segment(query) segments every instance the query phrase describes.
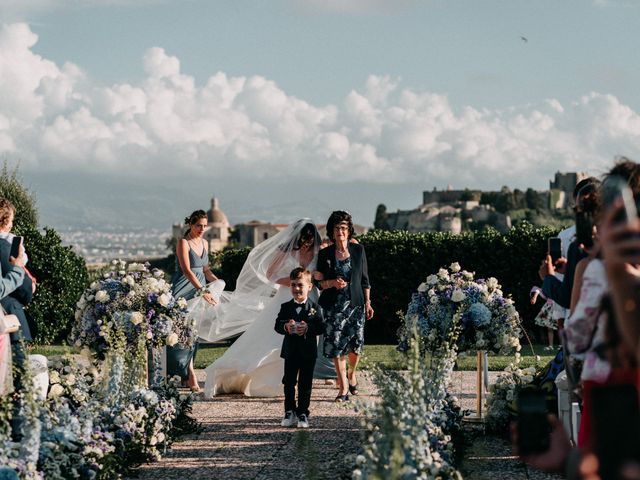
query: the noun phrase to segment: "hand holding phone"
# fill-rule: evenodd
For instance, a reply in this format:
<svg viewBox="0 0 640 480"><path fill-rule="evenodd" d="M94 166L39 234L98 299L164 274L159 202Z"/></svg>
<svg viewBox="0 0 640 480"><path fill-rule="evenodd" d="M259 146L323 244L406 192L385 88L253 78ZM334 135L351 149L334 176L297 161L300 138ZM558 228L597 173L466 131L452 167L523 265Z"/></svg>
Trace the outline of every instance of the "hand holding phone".
<svg viewBox="0 0 640 480"><path fill-rule="evenodd" d="M633 194L626 180L619 176L611 176L604 181L602 189L602 202L605 209L612 208L617 199L621 198L623 203L623 207L619 215L616 216L615 221L618 223L626 222L630 219L638 218L638 211Z"/></svg>
<svg viewBox="0 0 640 480"><path fill-rule="evenodd" d="M550 446L550 427L547 415L547 402L545 393L537 389L533 390L521 390L518 395L518 419L517 423L518 433L518 453L524 456L533 454L546 452Z"/></svg>
<svg viewBox="0 0 640 480"><path fill-rule="evenodd" d="M548 253L551 257L553 265L562 257L562 242L561 238L557 237L550 237L548 240Z"/></svg>
<svg viewBox="0 0 640 480"><path fill-rule="evenodd" d="M23 239L23 237L19 236L14 236L12 240L10 252L10 256L14 258L18 259L21 253L20 249Z"/></svg>

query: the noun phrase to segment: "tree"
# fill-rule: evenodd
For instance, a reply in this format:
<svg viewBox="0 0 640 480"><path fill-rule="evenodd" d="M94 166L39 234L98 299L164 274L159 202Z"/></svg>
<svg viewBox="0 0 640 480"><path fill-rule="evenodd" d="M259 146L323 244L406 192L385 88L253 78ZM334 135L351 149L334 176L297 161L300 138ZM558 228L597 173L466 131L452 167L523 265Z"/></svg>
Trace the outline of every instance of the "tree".
<svg viewBox="0 0 640 480"><path fill-rule="evenodd" d="M388 222L388 218L387 209L384 204L379 204L377 208L374 223L374 228L381 230L390 230Z"/></svg>
<svg viewBox="0 0 640 480"><path fill-rule="evenodd" d="M18 166L12 169L9 168L7 160L5 160L0 174L0 197L5 198L12 202L16 209L14 224L15 228L19 230L24 227L37 228L38 222L38 212L37 212L35 195L24 187L18 174Z"/></svg>

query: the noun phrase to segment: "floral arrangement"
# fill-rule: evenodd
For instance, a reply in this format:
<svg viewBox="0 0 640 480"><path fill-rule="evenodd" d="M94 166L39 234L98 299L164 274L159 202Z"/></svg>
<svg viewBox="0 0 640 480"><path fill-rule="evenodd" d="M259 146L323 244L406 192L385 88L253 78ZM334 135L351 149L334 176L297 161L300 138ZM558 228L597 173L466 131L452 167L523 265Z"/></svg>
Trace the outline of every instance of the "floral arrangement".
<svg viewBox="0 0 640 480"><path fill-rule="evenodd" d="M33 401L33 394L28 371L24 379L25 389L18 395L0 397L0 465L6 465L22 479L43 479L64 480L72 478L119 479L132 467L144 462L158 459L178 434L197 431L199 424L187 416L191 412L192 395L180 395L176 378L154 389L141 388L118 393L116 403L112 397L116 394L103 388L100 361L85 355L69 355L50 361L49 392L43 404ZM11 421L16 400L23 405L20 415L23 420L21 430L22 440L16 443L11 437Z"/></svg>
<svg viewBox="0 0 640 480"><path fill-rule="evenodd" d="M519 391L524 387L532 383L539 370L534 366L522 369L517 367L517 363L512 363L506 367L504 371L497 376L495 383L490 386L489 390L490 394L487 399L486 425L489 430L497 432L503 432L507 430L510 422L514 417L517 411L516 404Z"/></svg>
<svg viewBox="0 0 640 480"><path fill-rule="evenodd" d="M406 351L412 330L416 328L421 338L421 348L423 352L438 353L454 347L458 353L480 350L502 353L520 349L519 337L521 333L518 314L511 299L504 297L499 282L494 278L474 280L474 273L462 269L457 262L451 264L448 269L441 268L437 274L429 275L413 295L399 333L399 350Z"/></svg>
<svg viewBox="0 0 640 480"><path fill-rule="evenodd" d="M171 293L171 286L163 279L164 273L158 270L149 271L148 264L130 263L115 259L107 271L87 289L77 304L76 321L72 334L76 346L86 346L93 349L102 355L109 351L137 350L143 347L152 348L180 344L186 347L192 345L195 339L195 326L187 314L187 302L182 298L174 299Z"/></svg>
<svg viewBox="0 0 640 480"><path fill-rule="evenodd" d="M357 480L387 478L408 479L425 479L432 478L457 480L462 478L460 472L455 468L458 440L461 429L462 413L455 397L449 396L445 389L451 374L452 364L449 358L440 359L428 366L423 363L417 349L412 349L413 356L410 360L408 375L374 369L374 382L378 388L381 401L365 408L363 423L364 431L363 454L356 456L352 479ZM412 343L419 341L412 338Z"/></svg>

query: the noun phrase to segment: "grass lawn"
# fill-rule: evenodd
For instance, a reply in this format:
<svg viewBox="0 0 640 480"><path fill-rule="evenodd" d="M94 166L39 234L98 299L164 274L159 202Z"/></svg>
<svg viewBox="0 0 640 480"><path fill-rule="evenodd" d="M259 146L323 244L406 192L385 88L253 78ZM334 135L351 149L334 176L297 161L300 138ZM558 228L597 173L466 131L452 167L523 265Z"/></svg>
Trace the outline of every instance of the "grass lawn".
<svg viewBox="0 0 640 480"><path fill-rule="evenodd" d="M396 351L394 345L365 345L364 355L361 361L360 368L367 369L376 364L381 364L390 369L406 369L406 362L403 354ZM222 355L230 344L201 345L196 356L196 368L204 368ZM534 353L529 346L523 347L521 352L522 360L519 366L523 368L535 365L535 355L540 355L540 365L544 365L552 359L556 352L552 354L543 350L544 345L534 345ZM513 356L502 356L489 354L489 369L495 371L503 370L507 365L513 361ZM472 354L458 360L457 370L476 371L476 356Z"/></svg>
<svg viewBox="0 0 640 480"><path fill-rule="evenodd" d="M406 368L406 362L403 354L396 351L394 345L365 345L365 350L360 365L361 369L370 369L373 365L380 364L391 369L401 370ZM226 342L209 345L200 345L196 358L196 368L204 368L221 356L231 344ZM535 355L540 355L540 365L544 365L552 359L555 354L543 350L544 345L534 345L534 353L529 346L523 347L521 352L522 360L519 366L523 368L535 365ZM62 355L66 353L72 353L78 351L74 347L61 345L37 345L29 353L34 353L50 356ZM502 370L513 361L513 356L504 356L489 354L489 370L496 371ZM458 359L457 370L473 371L476 369L476 357L473 353Z"/></svg>

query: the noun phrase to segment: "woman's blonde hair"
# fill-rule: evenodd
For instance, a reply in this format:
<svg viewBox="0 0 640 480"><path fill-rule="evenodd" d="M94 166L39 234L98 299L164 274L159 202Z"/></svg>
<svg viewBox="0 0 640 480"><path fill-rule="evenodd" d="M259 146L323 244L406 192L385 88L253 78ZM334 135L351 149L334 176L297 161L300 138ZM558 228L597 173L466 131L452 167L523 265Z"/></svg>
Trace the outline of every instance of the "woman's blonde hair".
<svg viewBox="0 0 640 480"><path fill-rule="evenodd" d="M6 226L10 219L11 215L15 215L15 208L13 204L8 199L4 198L0 198L0 227Z"/></svg>

